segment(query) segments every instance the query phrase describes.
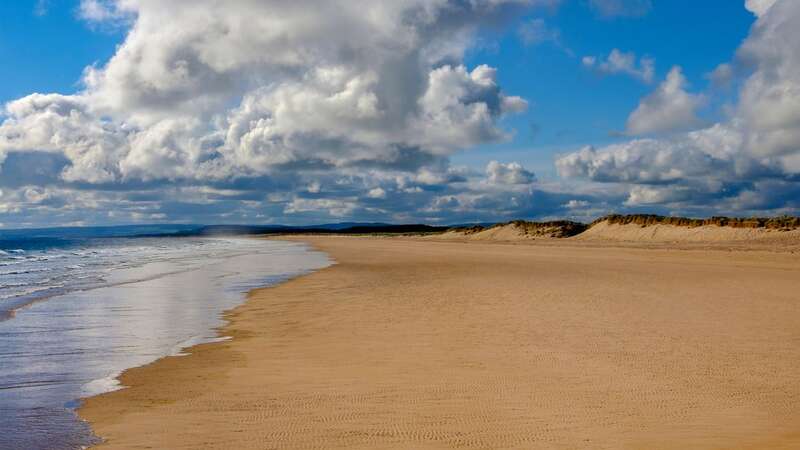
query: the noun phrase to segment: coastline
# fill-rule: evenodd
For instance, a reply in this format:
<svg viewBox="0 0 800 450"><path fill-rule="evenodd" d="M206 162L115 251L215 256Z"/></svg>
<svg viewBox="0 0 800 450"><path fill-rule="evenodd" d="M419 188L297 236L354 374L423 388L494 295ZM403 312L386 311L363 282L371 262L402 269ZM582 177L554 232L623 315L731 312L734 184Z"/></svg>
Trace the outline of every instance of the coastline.
<svg viewBox="0 0 800 450"><path fill-rule="evenodd" d="M589 281L604 281L592 272L595 264L605 277L625 276L601 265L611 260L611 267L632 269L647 282L661 282L641 266L650 262L685 283L692 273L686 267L738 276L743 269L773 278L765 296L786 315L798 312L781 294L798 270L796 256L717 251L701 256L680 250L483 244L378 238L304 236L296 239L328 254L335 264L277 285L252 290L243 304L226 313L217 335L231 339L189 347L184 356L162 358L150 364L126 370L118 379L125 389L85 399L78 412L106 442L98 448L298 448L303 447L396 448L503 447L642 448L789 447L800 442L798 410L790 400L800 398L799 369L781 382L749 380L751 366L739 367L738 352L720 354L704 340L726 343L725 328L733 324L751 332L746 302L736 300L737 311L726 313L702 304L694 313L723 315L730 323L711 322L709 335L695 328L699 323L649 299L645 288L612 283L593 293ZM646 315L664 314L672 325L703 334L681 343ZM765 361L774 375L787 375L796 352L789 342L778 350L784 361ZM625 291L647 305L643 312L636 303L615 304L615 295ZM704 386L704 381L718 383L733 370L744 385ZM579 299L569 300L559 289L567 279L575 282ZM514 323L504 310L528 314L524 323ZM692 376L689 385L669 381L678 372ZM601 387L592 387L578 369L587 370ZM654 364L636 359L654 355L667 360ZM502 285L498 281L523 283L529 291ZM630 321L648 325L623 331ZM488 295L488 284L496 284L499 292ZM699 275L690 280L696 288L703 284ZM587 353L589 346L603 356L599 359ZM543 300L540 304L520 303L520 299ZM692 357L669 353L679 350ZM481 285L481 276L493 278ZM463 286L447 284L453 278ZM705 367L703 356L712 358Z"/></svg>
<svg viewBox="0 0 800 450"><path fill-rule="evenodd" d="M37 289L41 292L60 291L57 296L40 298L17 310L13 319L0 321L0 431L0 449L79 449L94 441L88 427L75 413L79 399L116 389L116 377L127 368L141 366L190 346L216 339L215 329L223 325L222 313L242 303L250 289L280 282L286 279L329 264L327 257L298 243L230 236L226 237L176 237L97 240L77 246L56 247L45 251L32 251L23 257L2 261L4 294Z"/></svg>
<svg viewBox="0 0 800 450"><path fill-rule="evenodd" d="M278 285L284 284L322 270L326 270L336 264L336 260L330 259L326 267L310 269L304 273L294 274L283 280L251 289L245 293L240 303L232 308L224 311L219 315L223 325L210 329L215 337L204 339L198 343L176 346L174 351L170 354L162 356L146 364L130 367L121 371L114 376L115 388L98 394L76 399L78 406L74 411L84 423L89 424L97 441L87 448L105 447L105 440L97 435L94 431L94 421L86 418L82 412L93 407L93 403L103 397L122 392L141 384L142 374L137 372L160 371L165 370L159 366L175 363L180 365L182 360L188 360L194 357L199 357L205 351L213 350L217 346L245 336L241 333L237 333L232 327L237 311L248 303L253 295L256 295L259 291L273 288ZM316 248L300 240L284 239L275 239L271 237L265 239L276 241L284 240L307 245L309 250L316 252ZM104 416L101 410L100 416Z"/></svg>

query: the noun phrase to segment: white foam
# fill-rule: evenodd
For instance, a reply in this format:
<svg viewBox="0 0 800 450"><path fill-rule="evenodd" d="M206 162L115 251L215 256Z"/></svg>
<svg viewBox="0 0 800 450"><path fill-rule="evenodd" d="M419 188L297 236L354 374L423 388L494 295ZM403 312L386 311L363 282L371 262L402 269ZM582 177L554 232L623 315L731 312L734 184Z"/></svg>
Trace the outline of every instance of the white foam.
<svg viewBox="0 0 800 450"><path fill-rule="evenodd" d="M124 388L117 378L121 375L121 372L116 372L105 377L93 380L85 384L81 388L81 397L89 397L122 389Z"/></svg>

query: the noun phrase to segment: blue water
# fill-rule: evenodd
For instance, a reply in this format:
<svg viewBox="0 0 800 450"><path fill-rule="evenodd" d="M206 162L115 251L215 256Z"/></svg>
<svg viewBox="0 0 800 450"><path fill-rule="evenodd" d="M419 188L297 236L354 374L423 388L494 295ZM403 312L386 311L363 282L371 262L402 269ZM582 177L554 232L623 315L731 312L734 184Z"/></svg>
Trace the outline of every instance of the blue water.
<svg viewBox="0 0 800 450"><path fill-rule="evenodd" d="M168 229L77 229L0 232L0 449L70 449L90 445L96 438L74 412L80 398L119 388L115 377L124 369L145 364L167 355L174 355L190 345L219 338L213 330L223 324L220 313L242 302L246 292L255 287L272 284L331 264L326 256L300 244L241 237L132 237L184 230L179 227Z"/></svg>

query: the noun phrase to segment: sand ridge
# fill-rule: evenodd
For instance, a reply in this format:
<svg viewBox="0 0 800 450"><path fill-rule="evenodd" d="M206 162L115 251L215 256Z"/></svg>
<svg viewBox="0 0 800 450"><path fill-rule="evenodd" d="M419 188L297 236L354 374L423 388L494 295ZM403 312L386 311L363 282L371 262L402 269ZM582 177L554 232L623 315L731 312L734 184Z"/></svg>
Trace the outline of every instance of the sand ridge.
<svg viewBox="0 0 800 450"><path fill-rule="evenodd" d="M797 298L800 260L795 254L706 252L458 243L351 237L303 237L339 262L334 266L275 287L254 291L246 304L233 311L223 333L233 340L194 347L190 356L166 359L126 372L121 381L132 388L88 399L80 413L108 443L101 448L231 449L266 448L512 448L632 449L797 448L800 444L800 302Z"/></svg>
<svg viewBox="0 0 800 450"><path fill-rule="evenodd" d="M536 240L560 238L564 238L576 235L586 229L587 225L575 222L567 221L537 222L514 221L487 227L480 226L453 228L443 233L430 233L427 238L435 240L476 241L502 241L507 242Z"/></svg>
<svg viewBox="0 0 800 450"><path fill-rule="evenodd" d="M570 221L540 222L517 221L486 227L453 228L443 233L431 233L422 238L430 240L467 242L478 241L489 242L522 243L534 241L560 241L560 246L569 241L638 244L643 247L654 244L704 244L721 248L726 244L742 249L748 247L774 251L783 248L791 251L800 250L800 229L794 224L790 227L759 226L755 223L749 223L744 219L728 219L739 221L734 224L717 224L712 220L703 220L672 218L656 216L610 216L586 225ZM689 224L679 222L684 219Z"/></svg>
<svg viewBox="0 0 800 450"><path fill-rule="evenodd" d="M784 240L795 243L800 242L800 230L783 231L774 229L758 228L739 228L710 225L691 227L657 224L643 226L636 224L615 224L603 221L594 225L572 239L581 240L598 240L644 242L695 242L702 243L744 241L777 240Z"/></svg>

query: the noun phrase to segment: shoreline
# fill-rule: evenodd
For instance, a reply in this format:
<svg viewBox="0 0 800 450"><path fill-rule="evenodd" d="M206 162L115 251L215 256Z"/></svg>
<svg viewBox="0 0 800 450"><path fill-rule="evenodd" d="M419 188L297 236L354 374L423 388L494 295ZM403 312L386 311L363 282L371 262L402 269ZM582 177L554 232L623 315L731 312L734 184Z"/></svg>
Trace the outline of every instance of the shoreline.
<svg viewBox="0 0 800 450"><path fill-rule="evenodd" d="M94 399L107 396L135 387L136 372L140 370L144 371L163 362L171 360L178 361L198 354L208 347L212 348L217 345L226 343L234 340L237 333L229 329L233 324L233 319L237 311L248 303L253 295L255 295L260 291L269 289L335 266L337 261L308 243L298 239L284 239L268 237L254 237L254 238L278 241L286 241L304 244L311 251L325 254L330 264L318 269L310 269L306 272L293 275L273 284L269 284L251 289L243 294L241 302L237 305L230 309L222 311L219 317L223 324L209 330L215 337L206 339L201 342L183 346L178 344L172 353L160 357L146 364L127 368L112 376L115 385L114 389L73 400L78 405L73 410L81 421L88 424L92 433L92 439L96 441L86 448L104 447L106 443L104 439L96 434L92 421L84 417L82 413ZM133 281L121 284L127 284L137 282Z"/></svg>
<svg viewBox="0 0 800 450"><path fill-rule="evenodd" d="M537 249L559 259L581 256L593 264L605 259L587 252L610 252L616 261L674 259L668 265L696 263L735 269L743 265L773 272L797 272L793 254L762 255L728 249L709 252L702 261L685 250L587 246L511 245L431 241L412 239L347 237L284 236L267 238L299 242L327 254L334 264L276 285L250 290L242 304L222 314L226 324L214 331L225 341L199 344L185 349L186 356L167 356L146 365L125 370L117 380L127 388L84 399L77 411L99 437L109 439L98 448L121 448L146 444L166 448L220 448L233 445L238 448L304 447L313 444L329 447L396 448L495 447L544 447L555 442L582 448L609 448L647 443L649 448L712 448L693 441L648 441L648 432L626 441L591 424L582 432L590 441L572 440L571 433L545 432L520 423L503 408L479 419L455 421L465 429L444 422L437 427L404 424L403 411L415 414L428 409L433 418L458 415L459 409L443 412L427 404L433 400L439 403L463 396L465 387L447 393L453 379L433 390L419 389L416 371L429 370L427 352L435 355L436 340L426 340L413 354L397 349L392 342L379 342L380 334L367 333L371 339L351 339L336 333L338 340L322 341L312 332L327 333L331 317L346 320L346 316L315 312L322 307L290 295L293 290L309 291L314 295L325 294L326 283L345 276L351 283L344 288L351 296L363 295L362 280L351 274L364 259L389 274L395 269L364 250L387 251L402 256L408 246L418 253L408 260L435 272L440 269L418 258L429 253L448 262L454 250L474 259L477 253L522 253L519 263L535 256ZM775 429L765 436L739 436L737 448L778 443L776 436L788 446L800 441L800 437ZM359 388L351 383L371 373L381 395L364 400L364 392L348 400ZM478 362L452 361L432 373L465 372L468 377ZM517 428L510 440L494 429L480 431L481 425L502 417L510 421L506 431ZM380 400L407 386L413 387L418 398L386 404ZM393 304L399 322L436 321ZM389 418L397 429L365 429ZM315 349L304 356L295 338L308 341ZM257 356L258 368L252 364L264 344L277 359ZM418 336L395 329L390 318L383 326L412 340ZM384 356L364 359L353 355L354 348ZM503 395L478 389L469 395L490 397ZM359 308L372 309L360 302L345 309L357 315ZM447 350L468 354L467 360L476 359L470 349L455 348ZM387 320L379 311L369 311L366 318ZM312 376L289 362L321 372ZM387 348L412 358L399 361ZM548 367L551 376L566 376L563 371ZM457 346L460 340L446 334L448 344ZM486 332L504 342L505 337L493 330ZM432 323L415 331L430 334ZM517 373L519 366L493 374ZM468 439L469 429L478 427L477 435ZM450 277L445 269L434 282ZM497 316L490 303L481 306ZM354 411L333 414L330 408ZM526 389L517 379L514 390ZM211 407L210 399L226 405ZM402 406L409 401L414 408L403 410ZM298 315L295 307L313 317ZM370 284L369 288L384 291L381 286ZM328 300L327 306L336 309L337 305ZM386 408L401 409L390 414ZM559 358L551 349L546 354ZM340 263L337 253L346 255ZM520 399L505 399L512 404ZM477 297L475 301L493 300Z"/></svg>
<svg viewBox="0 0 800 450"><path fill-rule="evenodd" d="M34 274L27 278L33 286L16 289L21 292L49 286L61 288L63 293L55 297L43 298L20 309L12 320L0 321L2 372L0 383L0 430L0 448L80 448L92 442L88 427L74 411L80 399L116 389L116 377L127 368L140 366L218 336L215 329L223 324L222 313L242 303L250 289L280 282L286 279L330 264L324 255L311 251L304 244L246 238L217 237L200 239L169 238L139 241L99 241L75 251L59 248L40 254L29 254L29 262L12 262L17 272ZM5 285L23 285L10 278Z"/></svg>

